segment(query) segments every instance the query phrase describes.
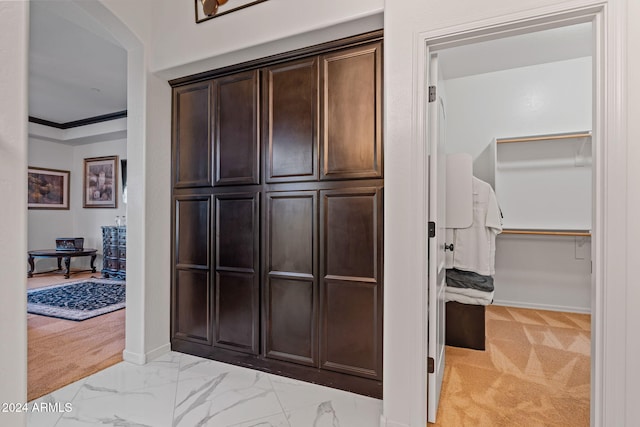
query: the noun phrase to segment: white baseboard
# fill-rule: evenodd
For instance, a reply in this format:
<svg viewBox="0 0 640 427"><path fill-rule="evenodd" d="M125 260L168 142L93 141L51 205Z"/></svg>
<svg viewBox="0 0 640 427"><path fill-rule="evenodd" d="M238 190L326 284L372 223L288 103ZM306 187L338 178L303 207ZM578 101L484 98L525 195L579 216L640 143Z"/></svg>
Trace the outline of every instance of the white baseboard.
<svg viewBox="0 0 640 427"><path fill-rule="evenodd" d="M125 349L123 352L123 359L124 361L139 365L143 365L147 362L146 357L144 354L131 352Z"/></svg>
<svg viewBox="0 0 640 427"><path fill-rule="evenodd" d="M171 347L169 342L153 350L146 353L146 359L147 361L151 361L171 351Z"/></svg>
<svg viewBox="0 0 640 427"><path fill-rule="evenodd" d="M554 311L565 312L577 313L590 314L592 310L588 307L580 307L566 306L543 304L532 303L517 301L498 300L494 300L493 305L535 309Z"/></svg>
<svg viewBox="0 0 640 427"><path fill-rule="evenodd" d="M402 423L395 422L386 418L383 414L380 417L380 427L411 427L407 425Z"/></svg>
<svg viewBox="0 0 640 427"><path fill-rule="evenodd" d="M167 353L171 350L170 342L159 347L144 354L131 352L127 350L123 350L123 360L131 363L139 365L143 365Z"/></svg>

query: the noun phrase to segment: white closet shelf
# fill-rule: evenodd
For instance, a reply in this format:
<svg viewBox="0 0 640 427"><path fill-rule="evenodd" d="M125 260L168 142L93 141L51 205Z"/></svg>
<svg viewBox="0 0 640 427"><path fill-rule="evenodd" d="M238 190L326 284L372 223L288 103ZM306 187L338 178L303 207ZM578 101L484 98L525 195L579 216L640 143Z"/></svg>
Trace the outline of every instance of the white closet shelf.
<svg viewBox="0 0 640 427"><path fill-rule="evenodd" d="M502 230L502 234L512 234L535 235L542 235L565 236L583 236L587 237L591 236L590 230L562 230L540 229L521 229L507 228Z"/></svg>
<svg viewBox="0 0 640 427"><path fill-rule="evenodd" d="M580 132L562 133L542 135L536 135L519 137L507 138L496 138L496 144L507 143L532 142L538 141L553 140L575 139L578 138L584 138L591 137L591 131L578 131Z"/></svg>

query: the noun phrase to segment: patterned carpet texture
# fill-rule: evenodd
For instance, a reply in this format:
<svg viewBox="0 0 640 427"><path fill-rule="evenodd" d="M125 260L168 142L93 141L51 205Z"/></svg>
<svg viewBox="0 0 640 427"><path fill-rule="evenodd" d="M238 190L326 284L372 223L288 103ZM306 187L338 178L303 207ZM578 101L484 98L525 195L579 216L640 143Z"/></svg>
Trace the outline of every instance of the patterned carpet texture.
<svg viewBox="0 0 640 427"><path fill-rule="evenodd" d="M54 285L46 287L27 290L27 309L28 313L79 321L124 308L125 304L126 289L124 281L101 279L91 279Z"/></svg>
<svg viewBox="0 0 640 427"><path fill-rule="evenodd" d="M486 310L487 351L480 351L451 347L446 347L444 380L436 426L485 426L489 427L502 426L508 427L525 426L589 426L590 414L590 315L504 307L491 305Z"/></svg>

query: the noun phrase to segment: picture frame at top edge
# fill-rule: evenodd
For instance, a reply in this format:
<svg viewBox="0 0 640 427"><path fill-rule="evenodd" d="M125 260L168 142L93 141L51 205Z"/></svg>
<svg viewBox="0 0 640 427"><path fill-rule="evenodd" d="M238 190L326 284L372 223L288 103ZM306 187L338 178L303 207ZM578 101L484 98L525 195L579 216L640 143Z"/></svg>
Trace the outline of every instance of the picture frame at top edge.
<svg viewBox="0 0 640 427"><path fill-rule="evenodd" d="M234 12L269 0L229 0L223 5L219 6L218 10L213 16L207 16L204 12L202 2L202 0L194 0L195 12L195 21L197 24Z"/></svg>

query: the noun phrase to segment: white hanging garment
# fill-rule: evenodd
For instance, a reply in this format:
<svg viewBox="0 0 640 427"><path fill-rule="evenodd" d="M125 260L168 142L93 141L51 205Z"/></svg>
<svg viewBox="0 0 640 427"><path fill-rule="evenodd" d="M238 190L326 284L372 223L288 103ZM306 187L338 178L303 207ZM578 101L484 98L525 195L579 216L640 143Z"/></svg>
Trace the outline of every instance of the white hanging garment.
<svg viewBox="0 0 640 427"><path fill-rule="evenodd" d="M473 176L473 222L471 227L454 229L453 236L454 249L453 254L453 267L462 270L475 272L482 275L491 276L495 274L495 238L502 230L502 217L495 193L489 184Z"/></svg>

